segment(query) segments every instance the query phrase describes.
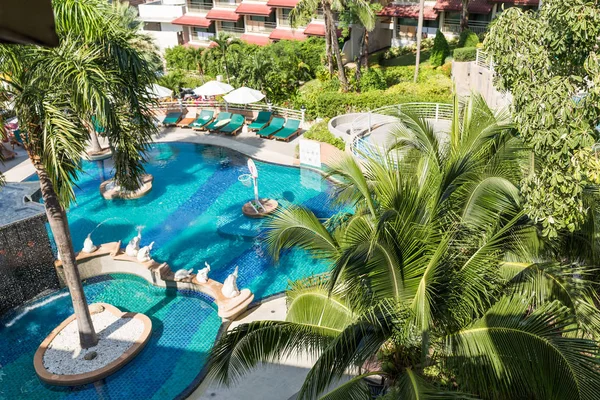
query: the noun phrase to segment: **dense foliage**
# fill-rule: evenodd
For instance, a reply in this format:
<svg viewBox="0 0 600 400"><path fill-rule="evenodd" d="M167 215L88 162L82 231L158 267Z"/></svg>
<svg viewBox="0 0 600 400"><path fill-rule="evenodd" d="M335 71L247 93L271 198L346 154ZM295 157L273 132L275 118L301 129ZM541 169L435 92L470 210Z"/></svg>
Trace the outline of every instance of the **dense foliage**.
<svg viewBox="0 0 600 400"><path fill-rule="evenodd" d="M270 101L277 103L281 103L296 95L297 90L303 82L313 79L322 67L324 54L324 44L322 39L313 37L303 41L280 41L261 47L227 37L222 37L214 39L227 43L226 55L222 53L223 46L215 46L205 50L189 48L179 46L168 50L165 56L168 68L179 71L180 82L184 82L184 77L191 75L184 70L193 70L196 78L223 76L229 75L231 83L235 86L248 86L264 91Z"/></svg>
<svg viewBox="0 0 600 400"><path fill-rule="evenodd" d="M446 57L450 56L450 47L443 32L439 28L435 37L433 47L431 51L431 55L429 60L432 66L437 67L442 66L445 62Z"/></svg>
<svg viewBox="0 0 600 400"><path fill-rule="evenodd" d="M476 47L465 47L463 48L456 48L453 53L453 60L459 62L463 62L476 61L477 49Z"/></svg>
<svg viewBox="0 0 600 400"><path fill-rule="evenodd" d="M423 66L417 84L412 82L415 67L388 67L383 69L383 76L388 87L384 90L378 89L371 89L361 93L351 92L343 93L339 91L335 81L328 80L320 81L316 80L308 83L302 88L299 96L294 99L293 104L294 108L306 107L308 119L313 119L318 117L329 118L348 112L363 111L389 105L411 102L436 102L447 103L451 101L452 82L443 70L436 70L431 67Z"/></svg>
<svg viewBox="0 0 600 400"><path fill-rule="evenodd" d="M334 146L340 150L345 150L345 144L344 140L335 136L329 131L328 126L329 119L325 119L325 120L315 123L310 127L306 133L304 133L303 138L317 141L330 144Z"/></svg>
<svg viewBox="0 0 600 400"><path fill-rule="evenodd" d="M302 248L331 262L332 270L328 276L294 284L288 294L286 321L257 321L239 325L219 339L211 354L210 374L224 384L233 382L260 362L278 360L298 353L318 356L296 398L300 399L371 399L371 392L363 378L373 375L382 376L390 399L492 399L533 399L594 400L600 390L600 369L598 343L594 340L600 332L600 315L593 283L588 280L592 269L579 262L575 265L560 247L549 246L545 251L530 220L524 216L518 184L528 169L527 156L506 111L492 112L480 96L473 96L464 106L454 102L454 118L447 141L439 139L430 123L411 114L398 114L400 121L391 150L359 160L348 156L331 166L330 174L336 178L335 200L353 205L353 213L342 212L323 222L308 209L294 206L280 211L270 224L268 239L274 258L289 247ZM357 376L336 386L337 380L349 372ZM333 383L335 389L321 398ZM580 239L583 248L592 243Z"/></svg>
<svg viewBox="0 0 600 400"><path fill-rule="evenodd" d="M474 47L478 45L480 43L478 35L474 32L468 29L462 31L459 37L458 44L458 48L465 47Z"/></svg>
<svg viewBox="0 0 600 400"><path fill-rule="evenodd" d="M600 66L597 54L600 34L600 2L584 0L548 0L543 2L540 10L525 12L516 7L505 10L491 27L484 44L486 49L493 57L498 78L497 85L512 92L514 118L524 142L533 149L532 163L536 168L523 180L523 193L527 202L526 209L529 216L541 225L545 235L556 237L561 230L575 231L591 211L588 197L592 195L590 185L598 183L599 164L592 148L598 140L599 133L596 128L600 122Z"/></svg>

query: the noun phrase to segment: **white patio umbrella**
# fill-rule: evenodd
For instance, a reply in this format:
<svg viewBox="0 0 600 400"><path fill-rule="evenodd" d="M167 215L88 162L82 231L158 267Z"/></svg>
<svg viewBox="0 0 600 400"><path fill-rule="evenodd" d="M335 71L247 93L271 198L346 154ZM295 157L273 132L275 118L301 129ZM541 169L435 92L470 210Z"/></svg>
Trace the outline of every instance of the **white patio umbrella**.
<svg viewBox="0 0 600 400"><path fill-rule="evenodd" d="M264 99L265 95L257 90L246 87L241 87L237 89L224 96L224 100L228 103L241 104L248 104L257 102Z"/></svg>
<svg viewBox="0 0 600 400"><path fill-rule="evenodd" d="M149 90L150 94L158 98L171 97L173 92L171 89L162 86L157 84L152 84L151 88L149 88Z"/></svg>
<svg viewBox="0 0 600 400"><path fill-rule="evenodd" d="M225 94L231 92L234 88L230 85L226 83L214 80L206 83L201 86L194 89L193 91L195 95L202 96L213 96Z"/></svg>

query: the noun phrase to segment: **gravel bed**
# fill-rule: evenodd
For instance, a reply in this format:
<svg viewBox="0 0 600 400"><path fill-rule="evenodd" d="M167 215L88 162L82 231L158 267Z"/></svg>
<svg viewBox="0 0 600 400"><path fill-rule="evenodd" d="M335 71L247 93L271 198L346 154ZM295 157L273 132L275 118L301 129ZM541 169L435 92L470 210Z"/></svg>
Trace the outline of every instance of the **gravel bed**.
<svg viewBox="0 0 600 400"><path fill-rule="evenodd" d="M144 331L144 323L138 319L117 317L107 310L92 315L92 320L99 339L97 346L87 349L81 349L79 342L79 337L76 319L68 324L52 341L44 354L43 361L44 366L49 372L59 375L71 375L92 372L109 364L118 358L134 344ZM88 353L91 359L86 361L85 357Z"/></svg>

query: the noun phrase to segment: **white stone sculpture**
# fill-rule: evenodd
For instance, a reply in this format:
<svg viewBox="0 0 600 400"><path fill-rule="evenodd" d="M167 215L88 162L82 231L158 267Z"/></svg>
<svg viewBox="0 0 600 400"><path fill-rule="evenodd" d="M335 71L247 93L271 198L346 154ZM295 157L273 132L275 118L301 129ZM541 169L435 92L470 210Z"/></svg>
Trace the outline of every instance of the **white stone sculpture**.
<svg viewBox="0 0 600 400"><path fill-rule="evenodd" d="M209 264L205 261L205 268L201 269L199 269L196 278L197 281L201 283L207 283L208 281L208 273L209 273L211 269Z"/></svg>
<svg viewBox="0 0 600 400"><path fill-rule="evenodd" d="M184 269L179 269L179 270L175 272L175 276L174 276L176 281L180 281L181 280L189 277L193 272L193 268L192 268L188 270Z"/></svg>
<svg viewBox="0 0 600 400"><path fill-rule="evenodd" d="M136 257L140 249L141 234L139 232L138 235L131 239L131 240L126 247L125 251L127 255L132 257Z"/></svg>
<svg viewBox="0 0 600 400"><path fill-rule="evenodd" d="M228 276L224 282L221 290L223 295L227 298L232 298L238 296L240 293L237 287L238 269L237 265L234 272Z"/></svg>
<svg viewBox="0 0 600 400"><path fill-rule="evenodd" d="M138 252L137 255L137 260L140 262L146 262L151 260L150 253L152 249L154 243L153 241L150 245L142 247Z"/></svg>
<svg viewBox="0 0 600 400"><path fill-rule="evenodd" d="M82 252L88 253L92 253L97 250L97 246L94 245L92 240L91 238L91 234L88 234L88 235L84 241Z"/></svg>

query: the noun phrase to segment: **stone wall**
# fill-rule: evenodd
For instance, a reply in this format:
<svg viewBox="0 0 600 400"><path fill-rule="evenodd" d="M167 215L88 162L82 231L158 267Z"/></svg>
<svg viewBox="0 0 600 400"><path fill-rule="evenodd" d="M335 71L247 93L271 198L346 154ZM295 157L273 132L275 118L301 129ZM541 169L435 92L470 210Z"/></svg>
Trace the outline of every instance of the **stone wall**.
<svg viewBox="0 0 600 400"><path fill-rule="evenodd" d="M0 227L0 316L12 308L19 305L46 290L59 288L59 281L54 266L54 257L45 225L46 219L45 215L40 215Z"/></svg>
<svg viewBox="0 0 600 400"><path fill-rule="evenodd" d="M484 67L478 65L474 62L453 62L452 73L452 78L455 84L456 92L462 96L468 95L472 92L479 92L487 102L490 107L496 109L508 106L511 101L510 93L504 93L500 92L494 87L493 80L494 75L492 71Z"/></svg>

